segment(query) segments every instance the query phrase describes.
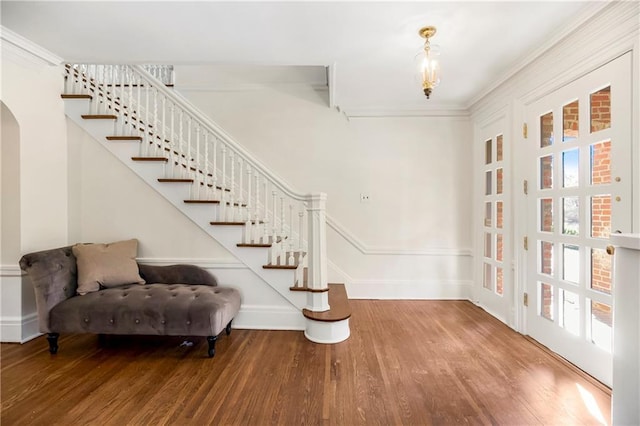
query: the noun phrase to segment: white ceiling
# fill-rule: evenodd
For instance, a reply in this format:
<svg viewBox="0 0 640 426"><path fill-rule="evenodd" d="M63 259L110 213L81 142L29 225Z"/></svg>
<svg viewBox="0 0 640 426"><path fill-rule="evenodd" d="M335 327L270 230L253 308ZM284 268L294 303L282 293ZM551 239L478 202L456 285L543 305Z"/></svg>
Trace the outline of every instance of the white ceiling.
<svg viewBox="0 0 640 426"><path fill-rule="evenodd" d="M563 35L605 4L601 2L569 1L373 2L218 2L208 1L186 2L54 2L3 1L1 5L1 24L71 62L146 63L187 64L335 66L334 100L346 111L419 111L433 109L466 109L490 88ZM417 34L419 27L434 24L439 30L431 42L441 47L442 80L428 101L424 96L415 72L415 55L420 51L423 41Z"/></svg>

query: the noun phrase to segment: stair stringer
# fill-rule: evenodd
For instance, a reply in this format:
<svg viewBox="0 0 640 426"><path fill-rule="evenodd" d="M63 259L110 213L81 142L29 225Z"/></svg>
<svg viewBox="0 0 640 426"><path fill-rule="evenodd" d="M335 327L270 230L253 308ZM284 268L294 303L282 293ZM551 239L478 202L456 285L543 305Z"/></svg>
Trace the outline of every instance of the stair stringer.
<svg viewBox="0 0 640 426"><path fill-rule="evenodd" d="M164 177L164 169L165 165L151 162L136 162L131 159L139 154L140 141L107 141L106 137L118 134L116 124L118 120L85 120L80 116L88 113L90 100L80 99L69 99L65 101L65 112L68 117L103 146L183 214L236 257L267 284L275 290L286 300L300 311L307 306L306 292L294 292L290 290L295 278L295 270L279 269L266 269L262 267L268 263L268 248L252 247L238 247L237 243L242 242L243 226L210 225L216 216L218 205L212 205L188 204L183 201L190 198L190 183L159 183L157 178Z"/></svg>

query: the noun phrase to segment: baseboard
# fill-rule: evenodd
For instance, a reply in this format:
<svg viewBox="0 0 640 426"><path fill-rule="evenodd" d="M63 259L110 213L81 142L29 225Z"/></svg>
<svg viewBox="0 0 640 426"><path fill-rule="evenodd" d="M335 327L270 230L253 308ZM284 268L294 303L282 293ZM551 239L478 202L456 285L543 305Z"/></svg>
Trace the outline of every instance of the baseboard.
<svg viewBox="0 0 640 426"><path fill-rule="evenodd" d="M234 319L233 324L233 328L242 329L277 330L305 330L305 322L302 313L298 310L292 307L290 308L279 306L242 305L238 314Z"/></svg>
<svg viewBox="0 0 640 426"><path fill-rule="evenodd" d="M0 342L7 343L24 343L33 339L41 335L38 328L38 322L37 313L32 313L23 317L4 317L0 318Z"/></svg>
<svg viewBox="0 0 640 426"><path fill-rule="evenodd" d="M419 299L423 300L427 299L440 300L470 300L473 283L471 280L435 280L431 281L427 280L354 280L346 285L348 295L350 299Z"/></svg>

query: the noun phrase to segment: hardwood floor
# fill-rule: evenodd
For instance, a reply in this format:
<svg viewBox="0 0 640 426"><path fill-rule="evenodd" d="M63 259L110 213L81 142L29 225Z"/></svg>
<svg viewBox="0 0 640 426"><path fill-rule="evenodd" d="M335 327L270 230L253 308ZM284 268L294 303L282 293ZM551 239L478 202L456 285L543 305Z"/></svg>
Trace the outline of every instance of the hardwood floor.
<svg viewBox="0 0 640 426"><path fill-rule="evenodd" d="M300 332L240 330L219 337L215 359L206 358L206 339L190 339L194 346L179 346L185 338L147 337L111 337L100 347L96 335L61 336L59 354L50 356L44 336L23 345L1 344L1 425L61 424L142 425L266 424L303 425L482 424L521 425L595 424L610 423L610 394L606 389L470 303L461 301L353 301L350 339L334 346L309 343Z"/></svg>

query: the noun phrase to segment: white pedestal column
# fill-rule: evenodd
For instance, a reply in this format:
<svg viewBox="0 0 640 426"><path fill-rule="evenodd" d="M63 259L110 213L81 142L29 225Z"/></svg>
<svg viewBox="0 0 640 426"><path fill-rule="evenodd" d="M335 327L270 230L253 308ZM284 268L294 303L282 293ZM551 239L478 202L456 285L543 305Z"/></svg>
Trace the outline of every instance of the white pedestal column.
<svg viewBox="0 0 640 426"><path fill-rule="evenodd" d="M613 327L614 331L612 393L612 424L617 425L640 425L640 234L611 234L610 241L615 246L614 263L614 316Z"/></svg>

